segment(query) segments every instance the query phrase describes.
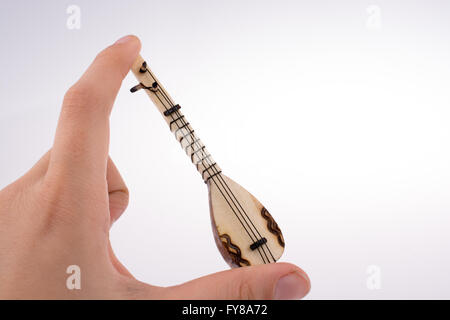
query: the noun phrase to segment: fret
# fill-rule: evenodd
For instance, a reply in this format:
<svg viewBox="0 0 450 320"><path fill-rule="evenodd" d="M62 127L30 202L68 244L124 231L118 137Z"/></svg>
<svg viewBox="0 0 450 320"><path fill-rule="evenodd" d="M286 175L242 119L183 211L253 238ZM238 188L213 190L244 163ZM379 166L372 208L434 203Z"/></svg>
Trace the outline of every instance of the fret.
<svg viewBox="0 0 450 320"><path fill-rule="evenodd" d="M175 137L177 137L179 131L182 131L183 133L183 129L189 126L190 123L188 122L186 123L180 127L177 128L174 132Z"/></svg>
<svg viewBox="0 0 450 320"><path fill-rule="evenodd" d="M186 127L191 123L188 122L186 123L182 126L178 128L175 132L176 134L177 131L182 129Z"/></svg>
<svg viewBox="0 0 450 320"><path fill-rule="evenodd" d="M201 159L200 160L200 161L196 163L196 167L197 171L199 171L200 173L199 165L202 164L204 165L204 162L202 162L206 159L212 158L211 157L211 156L209 153L207 156Z"/></svg>
<svg viewBox="0 0 450 320"><path fill-rule="evenodd" d="M194 139L193 142L186 146L185 149L186 154L188 154L187 148L189 148L190 146L191 150L193 150L193 147L196 143L197 144L203 145L200 139L198 138L196 139Z"/></svg>
<svg viewBox="0 0 450 320"><path fill-rule="evenodd" d="M188 134L184 139L180 140L180 144L181 146L189 157L190 154L187 149L191 144L192 146L191 150L196 147L197 147L201 140L197 138L195 134ZM195 144L194 141L197 141Z"/></svg>
<svg viewBox="0 0 450 320"><path fill-rule="evenodd" d="M172 129L172 125L178 121L178 120L182 120L184 117L184 115L182 115L178 117L170 122L169 125L170 130L173 131Z"/></svg>
<svg viewBox="0 0 450 320"><path fill-rule="evenodd" d="M206 177L205 183L206 183L212 178L221 173L222 173L221 169L220 171L218 171L215 173L211 175L207 178Z"/></svg>
<svg viewBox="0 0 450 320"><path fill-rule="evenodd" d="M189 132L180 138L182 139L179 140L180 144L181 144L184 138L186 138L186 137L194 134L195 130L189 130Z"/></svg>
<svg viewBox="0 0 450 320"><path fill-rule="evenodd" d="M216 167L216 163L215 162L213 163L204 169L201 174L202 174L202 178L204 178L204 173L207 172L209 173L209 169L213 169L214 167L215 165Z"/></svg>
<svg viewBox="0 0 450 320"><path fill-rule="evenodd" d="M181 147L183 147L183 139L189 136L189 138L190 136L193 140L195 136L194 133L195 131L193 130L191 131L190 131L183 136L182 136L180 140L177 141L181 144Z"/></svg>
<svg viewBox="0 0 450 320"><path fill-rule="evenodd" d="M203 151L205 150L205 146L202 147L192 153L191 154L191 162L193 162L193 157L200 151L204 152Z"/></svg>

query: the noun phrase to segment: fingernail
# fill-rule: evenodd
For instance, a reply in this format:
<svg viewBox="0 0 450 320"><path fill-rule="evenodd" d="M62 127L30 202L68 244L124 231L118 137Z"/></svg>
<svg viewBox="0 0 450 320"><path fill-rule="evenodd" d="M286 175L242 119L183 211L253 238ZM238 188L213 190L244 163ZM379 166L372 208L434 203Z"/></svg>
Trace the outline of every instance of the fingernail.
<svg viewBox="0 0 450 320"><path fill-rule="evenodd" d="M274 300L288 300L301 299L309 292L310 288L309 280L307 279L301 274L297 272L293 272L280 278L276 285L274 296Z"/></svg>
<svg viewBox="0 0 450 320"><path fill-rule="evenodd" d="M120 44L125 43L132 39L134 37L130 35L126 35L128 36L125 36L117 40L114 44Z"/></svg>

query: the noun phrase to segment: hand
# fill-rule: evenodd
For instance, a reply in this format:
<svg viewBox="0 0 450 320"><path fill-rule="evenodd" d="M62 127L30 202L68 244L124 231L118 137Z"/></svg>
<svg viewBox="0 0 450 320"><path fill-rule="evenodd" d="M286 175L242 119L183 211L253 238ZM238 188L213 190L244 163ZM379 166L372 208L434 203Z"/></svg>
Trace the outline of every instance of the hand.
<svg viewBox="0 0 450 320"><path fill-rule="evenodd" d="M126 209L128 202L128 190L112 160L108 157L109 139L109 117L115 98L123 80L140 50L140 42L135 36L126 36L101 52L76 84L69 89L64 98L53 147L23 176L0 192L0 298L19 299L225 299L300 299L308 293L310 286L308 276L299 268L289 263L280 263L234 269L210 275L179 285L165 288L149 285L136 280L118 260L113 253L109 239L110 226ZM78 265L81 271L81 290L70 290L66 287L67 269L71 265Z"/></svg>

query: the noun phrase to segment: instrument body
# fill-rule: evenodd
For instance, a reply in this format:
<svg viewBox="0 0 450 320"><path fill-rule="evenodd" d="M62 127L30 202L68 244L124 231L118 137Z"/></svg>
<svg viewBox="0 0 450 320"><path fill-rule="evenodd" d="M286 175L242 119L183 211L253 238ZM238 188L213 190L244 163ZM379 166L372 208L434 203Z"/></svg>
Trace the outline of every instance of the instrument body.
<svg viewBox="0 0 450 320"><path fill-rule="evenodd" d="M228 264L233 267L239 267L257 264L276 262L281 256L284 250L285 245L283 236L278 226L266 208L249 192L237 183L228 177L222 174L222 181L212 180L208 181L210 210L212 227L216 244L223 257ZM259 239L267 239L267 242L259 246L255 250L249 247Z"/></svg>
<svg viewBox="0 0 450 320"><path fill-rule="evenodd" d="M174 103L172 99L150 70L144 60L139 56L132 66L132 70L138 80L139 84L130 90L134 92L140 89L144 89L156 106L166 121L175 137L193 163L207 185L209 192L210 213L214 237L218 248L226 262L232 267L239 267L276 262L281 256L284 250L284 240L279 227L265 207L251 194L241 186L223 174L220 168L197 135L192 127L180 110L180 106Z"/></svg>

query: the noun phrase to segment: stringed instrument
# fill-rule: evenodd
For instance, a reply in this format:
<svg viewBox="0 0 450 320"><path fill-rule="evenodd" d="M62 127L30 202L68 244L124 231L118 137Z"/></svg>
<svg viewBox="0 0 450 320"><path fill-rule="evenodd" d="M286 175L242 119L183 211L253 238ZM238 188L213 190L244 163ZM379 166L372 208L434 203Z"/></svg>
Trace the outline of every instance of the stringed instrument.
<svg viewBox="0 0 450 320"><path fill-rule="evenodd" d="M276 262L282 255L285 245L284 239L279 227L269 212L256 198L240 185L222 173L221 169L211 156L185 117L180 111L180 105L174 102L149 68L146 62L139 55L132 67L132 71L140 83L132 88L131 92L144 89L163 116L173 134L194 165L208 187L211 223L216 244L226 262L232 267L238 267L270 263Z"/></svg>

